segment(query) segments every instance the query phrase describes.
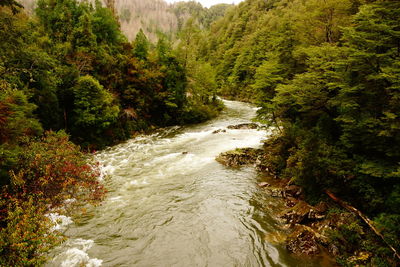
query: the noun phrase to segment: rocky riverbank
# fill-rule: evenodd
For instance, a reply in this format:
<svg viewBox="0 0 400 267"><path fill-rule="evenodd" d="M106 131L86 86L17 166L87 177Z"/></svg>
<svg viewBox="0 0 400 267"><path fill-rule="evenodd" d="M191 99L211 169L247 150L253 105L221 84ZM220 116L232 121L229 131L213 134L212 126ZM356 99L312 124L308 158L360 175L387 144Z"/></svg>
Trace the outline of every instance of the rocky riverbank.
<svg viewBox="0 0 400 267"><path fill-rule="evenodd" d="M220 163L226 166L236 168L243 166L253 166L266 178L258 185L263 189L265 193L272 197L280 198L285 204L278 216L282 224L282 227L289 229L288 235L275 239L284 244L289 251L294 254L300 256L315 256L328 254L334 259L354 265L366 264L372 256L370 252L359 250L359 248L351 248L348 243L353 242L346 239L346 230L349 236L356 233L360 239L366 236L371 239L371 233L360 221L355 214L344 210L333 201L328 198L314 205L307 202L303 188L294 184L290 179L279 179L273 171L273 165L267 161L269 152L264 149L245 148L241 148L221 154L215 159ZM241 125L233 129L241 129Z"/></svg>

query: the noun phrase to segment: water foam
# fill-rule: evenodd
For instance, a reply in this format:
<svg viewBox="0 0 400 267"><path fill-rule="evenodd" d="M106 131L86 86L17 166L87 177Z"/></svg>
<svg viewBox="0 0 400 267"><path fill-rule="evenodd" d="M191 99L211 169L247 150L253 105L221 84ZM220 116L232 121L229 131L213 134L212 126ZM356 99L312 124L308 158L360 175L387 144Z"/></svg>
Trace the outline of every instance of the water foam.
<svg viewBox="0 0 400 267"><path fill-rule="evenodd" d="M68 249L57 256L53 259L53 263L59 266L64 267L77 267L81 266L92 267L97 267L101 266L103 261L99 259L95 258L90 258L87 252L94 244L94 240L87 240L78 238L80 239L69 240L65 245Z"/></svg>
<svg viewBox="0 0 400 267"><path fill-rule="evenodd" d="M60 215L60 214L56 212L54 213L49 213L45 215L45 216L49 218L54 225L50 230L51 231L60 231L65 229L69 224L73 223L72 219L69 217L64 215Z"/></svg>

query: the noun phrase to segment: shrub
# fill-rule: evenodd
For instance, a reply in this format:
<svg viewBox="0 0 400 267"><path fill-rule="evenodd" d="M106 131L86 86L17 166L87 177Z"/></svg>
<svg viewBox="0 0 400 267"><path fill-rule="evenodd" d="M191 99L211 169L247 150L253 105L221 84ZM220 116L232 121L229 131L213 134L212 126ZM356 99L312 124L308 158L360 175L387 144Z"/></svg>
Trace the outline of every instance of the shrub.
<svg viewBox="0 0 400 267"><path fill-rule="evenodd" d="M48 232L51 224L48 218L44 214L46 209L31 197L30 196L28 201L22 202L17 199L7 199L8 204L6 204L7 214L2 223L6 225L0 229L0 266L39 266L46 262L46 253L61 240L55 233ZM3 206L5 200L3 197L0 205Z"/></svg>
<svg viewBox="0 0 400 267"><path fill-rule="evenodd" d="M78 146L69 141L68 135L62 131L57 133L49 131L43 137L26 145L25 152L20 158L16 171L12 173L12 190L16 193L22 193L26 192L53 205L57 205L67 198L97 199L101 197L103 192L103 187L98 183L97 178L99 174L98 170L87 163L87 159Z"/></svg>
<svg viewBox="0 0 400 267"><path fill-rule="evenodd" d="M17 159L16 168L10 172L11 182L9 186L3 188L0 198L0 266L37 266L42 264L46 261L45 253L60 241L59 233L50 232L51 223L45 215L51 208L62 205L66 199L72 198L93 201L100 200L104 194L104 190L97 180L99 173L96 167L88 164L87 159L78 146L69 141L68 135L64 132L47 132L41 139L33 139L21 146L22 151Z"/></svg>

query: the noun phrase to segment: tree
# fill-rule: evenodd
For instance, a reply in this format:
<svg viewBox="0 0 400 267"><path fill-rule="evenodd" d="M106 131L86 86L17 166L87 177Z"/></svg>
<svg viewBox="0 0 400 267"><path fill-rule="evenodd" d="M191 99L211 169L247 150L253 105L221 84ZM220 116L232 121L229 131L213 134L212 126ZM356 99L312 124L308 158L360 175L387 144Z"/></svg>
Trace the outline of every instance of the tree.
<svg viewBox="0 0 400 267"><path fill-rule="evenodd" d="M28 102L28 97L23 92L18 90L8 89L9 90L0 91L0 144L9 143L14 143L22 140L26 136L31 136L40 135L42 128L39 122L35 117L33 113L36 108L34 104Z"/></svg>
<svg viewBox="0 0 400 267"><path fill-rule="evenodd" d="M73 136L81 138L88 143L93 139L95 140L100 138L99 136L106 129L117 119L119 111L119 107L114 104L114 97L105 89L99 83L96 79L87 75L79 78L76 85L73 89L74 99L73 115L70 121L72 127Z"/></svg>
<svg viewBox="0 0 400 267"><path fill-rule="evenodd" d="M304 5L297 2L296 8L298 8L294 14L294 25L296 34L303 43L317 45L324 42L331 43L338 43L342 34L341 27L348 26L351 20L351 15L353 11L353 4L351 0L327 0L323 1L315 0L304 1Z"/></svg>
<svg viewBox="0 0 400 267"><path fill-rule="evenodd" d="M119 24L117 19L115 16L115 10L107 8L102 7L100 1L96 1L95 11L93 15L93 32L96 36L96 40L98 44L105 43L109 45L114 45L118 44L126 39L121 33ZM114 0L109 0L113 8L114 6Z"/></svg>
<svg viewBox="0 0 400 267"><path fill-rule="evenodd" d="M193 18L187 20L184 27L180 32L179 34L179 38L180 40L178 49L180 56L182 62L184 67L187 68L190 63L196 60L197 53L197 41L199 41L199 37L200 31L199 26L198 26Z"/></svg>
<svg viewBox="0 0 400 267"><path fill-rule="evenodd" d="M148 40L142 29L140 29L140 30L136 36L133 47L133 55L138 58L142 60L146 60L148 56L149 52L149 49L150 45Z"/></svg>
<svg viewBox="0 0 400 267"><path fill-rule="evenodd" d="M18 13L23 6L21 4L14 0L1 0L0 3L0 7L8 7L12 10L13 14L14 14Z"/></svg>

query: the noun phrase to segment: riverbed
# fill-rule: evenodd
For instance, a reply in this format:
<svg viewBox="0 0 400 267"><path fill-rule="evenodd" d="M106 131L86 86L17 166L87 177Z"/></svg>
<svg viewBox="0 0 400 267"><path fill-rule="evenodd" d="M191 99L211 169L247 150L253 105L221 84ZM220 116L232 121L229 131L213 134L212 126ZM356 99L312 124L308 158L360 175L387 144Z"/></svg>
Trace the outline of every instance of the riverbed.
<svg viewBox="0 0 400 267"><path fill-rule="evenodd" d="M262 179L252 167L233 169L221 165L215 161L215 157L225 151L243 147L261 147L262 140L268 137L269 133L264 130L242 130L226 129L230 125L250 122L255 117L257 108L249 104L232 101L224 101L226 108L219 117L205 123L192 126L167 128L150 135L138 137L95 154L95 160L101 164L105 185L109 191L103 203L99 206L90 208L84 213L75 217L65 230L68 240L53 252L54 257L46 266L219 266L319 266L319 261L315 260L296 258L290 255L280 241L287 231L277 217L283 203L278 199L267 196L257 185ZM212 133L217 130L225 130L218 133Z"/></svg>

